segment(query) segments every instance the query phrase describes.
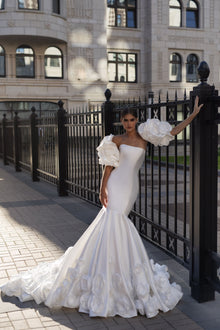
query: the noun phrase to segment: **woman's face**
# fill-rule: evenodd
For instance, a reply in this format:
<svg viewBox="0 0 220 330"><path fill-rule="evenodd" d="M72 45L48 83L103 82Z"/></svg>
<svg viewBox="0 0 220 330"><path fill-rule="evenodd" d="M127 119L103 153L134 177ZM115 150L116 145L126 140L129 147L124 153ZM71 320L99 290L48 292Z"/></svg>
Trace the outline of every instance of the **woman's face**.
<svg viewBox="0 0 220 330"><path fill-rule="evenodd" d="M136 128L137 121L138 121L136 117L130 114L125 115L122 119L122 123L124 128L127 132L131 132L135 130Z"/></svg>

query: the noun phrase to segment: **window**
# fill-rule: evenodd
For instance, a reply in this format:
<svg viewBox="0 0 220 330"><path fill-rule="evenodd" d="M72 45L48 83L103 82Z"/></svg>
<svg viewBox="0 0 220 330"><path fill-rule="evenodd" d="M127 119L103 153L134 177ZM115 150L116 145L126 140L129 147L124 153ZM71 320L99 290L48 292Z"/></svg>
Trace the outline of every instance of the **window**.
<svg viewBox="0 0 220 330"><path fill-rule="evenodd" d="M4 0L0 0L0 10L6 9L5 8L5 1Z"/></svg>
<svg viewBox="0 0 220 330"><path fill-rule="evenodd" d="M188 3L186 11L186 27L193 28L197 28L199 27L199 23L198 6L196 2L197 1L191 0L187 2Z"/></svg>
<svg viewBox="0 0 220 330"><path fill-rule="evenodd" d="M39 1L37 0L18 0L18 8L21 9L37 10L39 10Z"/></svg>
<svg viewBox="0 0 220 330"><path fill-rule="evenodd" d="M5 52L3 47L1 45L0 47L0 77L5 77Z"/></svg>
<svg viewBox="0 0 220 330"><path fill-rule="evenodd" d="M115 53L112 52L108 53L108 71L109 81L116 82L134 83L137 82L137 55L132 53L128 54L129 53Z"/></svg>
<svg viewBox="0 0 220 330"><path fill-rule="evenodd" d="M170 55L170 72L169 70L170 76L170 81L173 82L180 82L181 80L181 69L182 65L181 62L181 58L179 54L175 53L174 53Z"/></svg>
<svg viewBox="0 0 220 330"><path fill-rule="evenodd" d="M16 49L16 77L33 78L34 76L34 53L31 47L23 45Z"/></svg>
<svg viewBox="0 0 220 330"><path fill-rule="evenodd" d="M182 10L181 5L179 0L170 0L169 3L169 25L171 26L180 27L182 24L181 14Z"/></svg>
<svg viewBox="0 0 220 330"><path fill-rule="evenodd" d="M54 47L49 47L45 52L44 63L45 61L45 78L63 78L63 60L62 53L58 48Z"/></svg>
<svg viewBox="0 0 220 330"><path fill-rule="evenodd" d="M60 0L53 0L53 13L60 14Z"/></svg>
<svg viewBox="0 0 220 330"><path fill-rule="evenodd" d="M191 54L187 56L186 71L186 81L189 82L198 82L197 68L198 66L198 58L195 54Z"/></svg>
<svg viewBox="0 0 220 330"><path fill-rule="evenodd" d="M108 12L108 25L111 26L134 28L138 27L137 26L136 19L136 0L107 0Z"/></svg>

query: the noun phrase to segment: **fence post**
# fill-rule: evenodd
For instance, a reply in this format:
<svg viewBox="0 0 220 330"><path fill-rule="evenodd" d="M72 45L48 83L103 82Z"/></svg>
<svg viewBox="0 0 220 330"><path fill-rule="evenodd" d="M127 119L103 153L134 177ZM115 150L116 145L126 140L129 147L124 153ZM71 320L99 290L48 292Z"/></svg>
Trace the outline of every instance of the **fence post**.
<svg viewBox="0 0 220 330"><path fill-rule="evenodd" d="M113 133L113 112L114 104L110 101L111 95L112 95L110 90L108 89L107 88L104 94L106 98L106 100L104 104L103 119L104 128L103 131L103 136L109 135Z"/></svg>
<svg viewBox="0 0 220 330"><path fill-rule="evenodd" d="M8 161L7 160L7 150L6 146L7 142L6 135L6 123L7 119L6 118L6 114L3 115L2 126L2 139L3 145L2 143L3 155L3 161L4 165L9 165Z"/></svg>
<svg viewBox="0 0 220 330"><path fill-rule="evenodd" d="M199 114L192 123L191 128L190 151L191 156L190 173L190 231L191 251L190 276L191 296L199 302L203 302L215 299L215 293L213 288L209 281L212 274L212 262L209 254L209 250L216 251L217 247L217 158L218 136L218 128L214 121L217 117L217 107L208 99L212 96L216 94L215 88L206 83L209 73L209 68L206 62L201 62L198 71L201 82L198 86L194 88L190 95L191 105L193 107L195 96L198 95L200 100L204 105Z"/></svg>
<svg viewBox="0 0 220 330"><path fill-rule="evenodd" d="M31 172L32 180L35 181L39 181L38 174L38 135L37 120L37 116L35 112L35 107L32 107L31 109L32 113L30 117L31 125L31 141L30 145L31 149L30 156Z"/></svg>
<svg viewBox="0 0 220 330"><path fill-rule="evenodd" d="M66 183L67 175L67 133L65 123L66 125L66 118L65 111L63 107L64 103L60 100L58 103L59 109L57 113L58 136L57 155L57 161L56 159L58 171L57 172L57 187L59 196L66 196L68 195L67 190L67 181Z"/></svg>
<svg viewBox="0 0 220 330"><path fill-rule="evenodd" d="M13 132L14 142L14 163L15 169L17 172L21 171L19 163L19 145L20 139L19 139L18 122L19 118L18 117L17 112L15 112L14 121L14 128Z"/></svg>

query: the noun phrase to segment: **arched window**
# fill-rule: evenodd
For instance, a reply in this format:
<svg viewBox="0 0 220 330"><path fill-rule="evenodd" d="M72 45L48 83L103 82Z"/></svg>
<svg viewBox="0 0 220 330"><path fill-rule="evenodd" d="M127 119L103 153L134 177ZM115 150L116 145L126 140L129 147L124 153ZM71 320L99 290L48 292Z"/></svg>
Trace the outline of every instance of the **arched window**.
<svg viewBox="0 0 220 330"><path fill-rule="evenodd" d="M22 45L16 49L16 77L33 78L35 74L34 69L34 53L32 48L28 46L24 45Z"/></svg>
<svg viewBox="0 0 220 330"><path fill-rule="evenodd" d="M1 45L0 47L0 77L5 77L5 51L3 47Z"/></svg>
<svg viewBox="0 0 220 330"><path fill-rule="evenodd" d="M4 0L0 0L0 10L6 9L5 8L5 1Z"/></svg>
<svg viewBox="0 0 220 330"><path fill-rule="evenodd" d="M173 82L180 82L181 80L182 63L180 55L176 53L172 53L170 56L170 72L169 70L170 77L170 81Z"/></svg>
<svg viewBox="0 0 220 330"><path fill-rule="evenodd" d="M49 47L45 52L44 60L45 66L45 78L63 78L63 59L62 52L56 47Z"/></svg>
<svg viewBox="0 0 220 330"><path fill-rule="evenodd" d="M198 6L197 2L193 0L189 0L188 3L186 11L186 27L193 28L198 28L199 26L199 13Z"/></svg>
<svg viewBox="0 0 220 330"><path fill-rule="evenodd" d="M18 0L18 8L21 9L35 10L39 10L39 0Z"/></svg>
<svg viewBox="0 0 220 330"><path fill-rule="evenodd" d="M189 82L198 82L197 68L198 66L198 58L195 54L191 54L187 56L186 71L186 81Z"/></svg>
<svg viewBox="0 0 220 330"><path fill-rule="evenodd" d="M169 25L171 26L180 27L182 24L182 17L181 19L182 13L182 9L181 4L179 0L169 0Z"/></svg>

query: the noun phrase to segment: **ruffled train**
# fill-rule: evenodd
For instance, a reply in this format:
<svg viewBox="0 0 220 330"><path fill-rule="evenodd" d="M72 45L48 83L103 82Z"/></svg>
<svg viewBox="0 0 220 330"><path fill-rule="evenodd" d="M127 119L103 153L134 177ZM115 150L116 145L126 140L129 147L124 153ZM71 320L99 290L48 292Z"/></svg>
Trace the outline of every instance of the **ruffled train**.
<svg viewBox="0 0 220 330"><path fill-rule="evenodd" d="M68 248L63 256L53 262L41 264L31 270L18 275L1 287L2 292L9 296L16 296L22 301L35 300L37 304L43 303L51 308L59 308L63 307L78 308L80 312L84 312L92 316L98 316L105 317L119 315L126 318L136 316L138 312L149 317L155 316L160 310L164 312L174 308L182 296L181 287L175 283L170 284L166 265L160 266L149 259L141 239L134 225L127 216L108 209L102 208L93 222L73 247Z"/></svg>

